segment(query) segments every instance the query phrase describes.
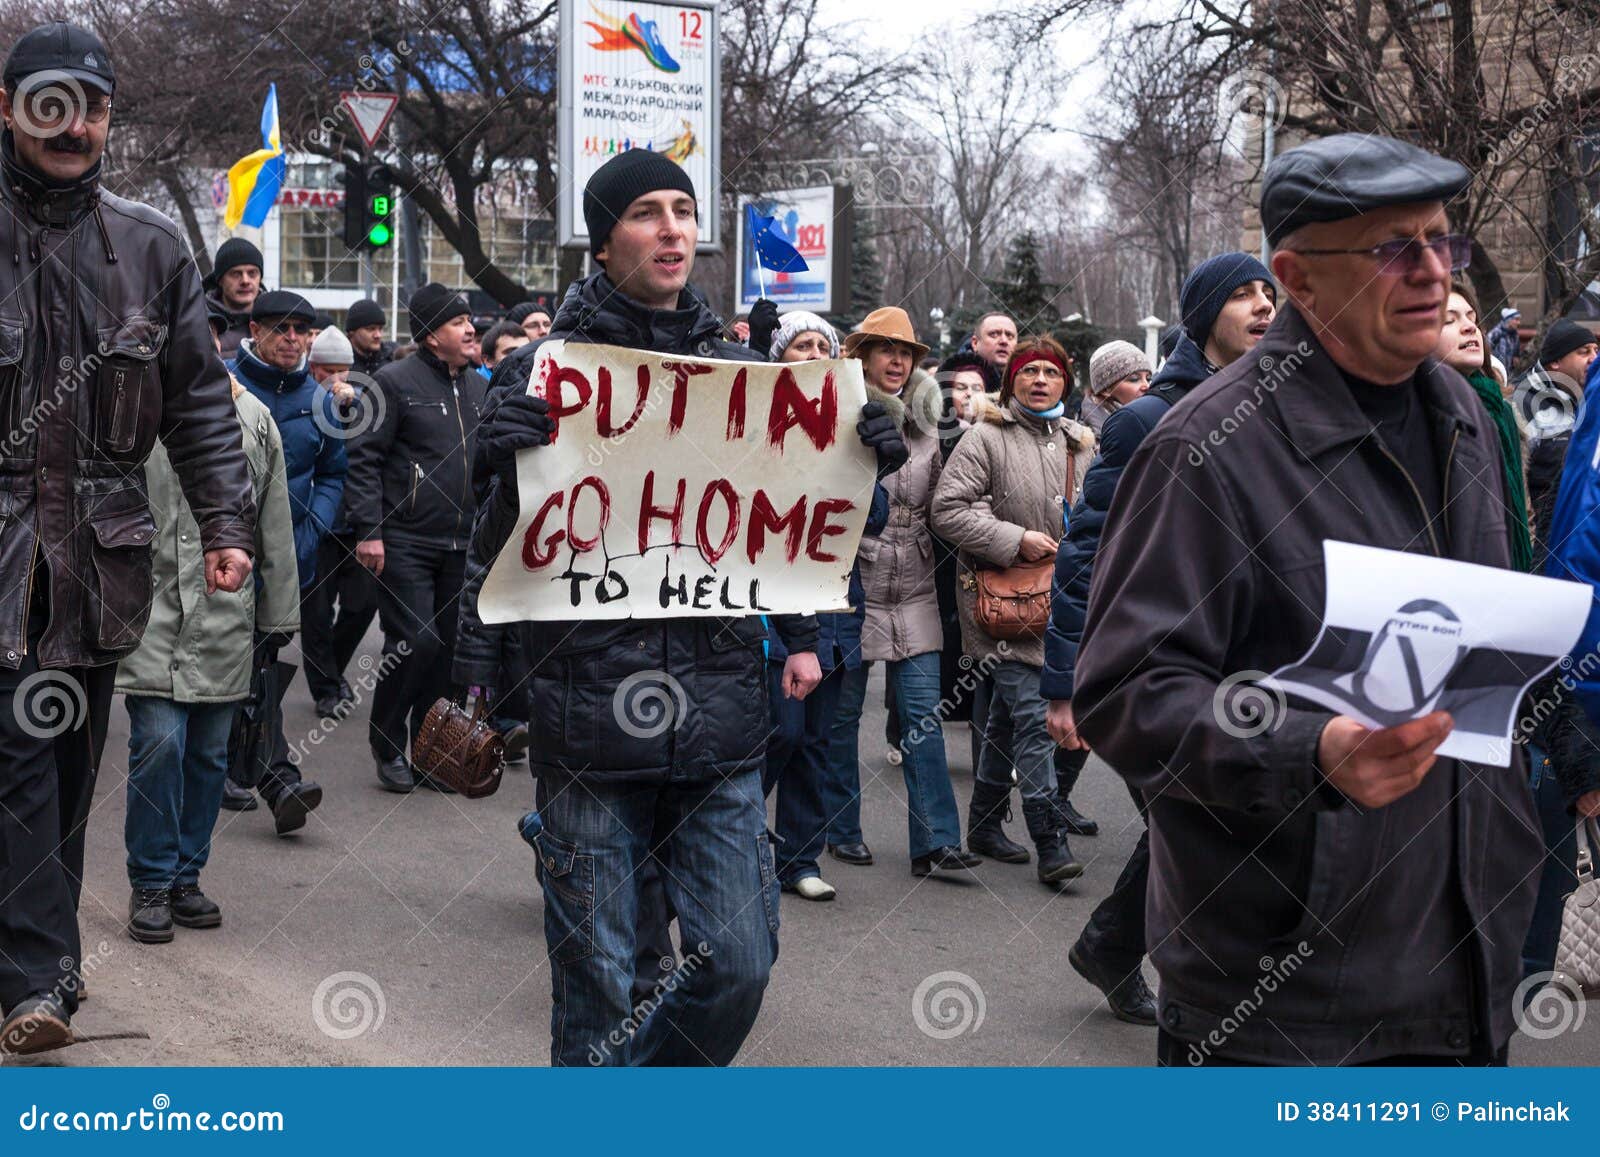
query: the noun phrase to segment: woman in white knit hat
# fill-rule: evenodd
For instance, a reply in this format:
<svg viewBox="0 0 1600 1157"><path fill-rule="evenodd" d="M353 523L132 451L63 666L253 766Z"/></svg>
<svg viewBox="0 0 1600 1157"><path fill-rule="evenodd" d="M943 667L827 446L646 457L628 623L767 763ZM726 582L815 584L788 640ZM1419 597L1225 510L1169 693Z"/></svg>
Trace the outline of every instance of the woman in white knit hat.
<svg viewBox="0 0 1600 1157"><path fill-rule="evenodd" d="M1111 412L1143 395L1148 389L1152 375L1152 367L1144 352L1129 342L1116 340L1099 346L1091 355L1089 392L1082 405L1080 418L1093 429L1098 437L1102 424Z"/></svg>

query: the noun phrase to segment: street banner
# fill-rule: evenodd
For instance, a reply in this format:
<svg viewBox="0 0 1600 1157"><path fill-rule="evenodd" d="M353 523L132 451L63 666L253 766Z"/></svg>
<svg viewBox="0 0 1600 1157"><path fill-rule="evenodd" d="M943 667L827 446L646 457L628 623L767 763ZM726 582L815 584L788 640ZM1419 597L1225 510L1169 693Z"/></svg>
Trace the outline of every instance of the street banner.
<svg viewBox="0 0 1600 1157"><path fill-rule="evenodd" d="M748 312L765 290L765 296L777 304L780 314L795 310L807 310L823 314L837 312L844 307L845 295L839 291L848 284L848 274L840 270L841 260L848 269L846 210L841 208L840 187L827 185L813 188L778 190L755 196L739 196L738 246L739 259L735 266L738 309ZM755 239L750 233L748 208L773 219L772 230L793 246L808 267L803 271L762 274Z"/></svg>
<svg viewBox="0 0 1600 1157"><path fill-rule="evenodd" d="M848 579L869 510L875 478L875 458L854 430L867 396L859 360L769 364L681 357L631 349L556 340L539 347L527 392L548 401L557 427L550 444L518 453L519 517L512 535L491 568L480 593L479 614L485 623L805 613L848 609Z"/></svg>
<svg viewBox="0 0 1600 1157"><path fill-rule="evenodd" d="M655 151L681 165L691 178L700 204L699 249L710 250L720 247L720 54L716 0L662 3L639 0L560 0L558 135L559 192L557 214L561 245L586 248L589 239L581 211L581 193L595 169L617 154L633 147Z"/></svg>
<svg viewBox="0 0 1600 1157"><path fill-rule="evenodd" d="M1568 655L1585 621L1592 593L1586 585L1429 556L1333 541L1324 542L1326 597L1322 629L1306 655L1258 682L1269 693L1293 695L1354 718L1369 727L1386 729L1440 710L1453 716L1454 729L1437 750L1440 755L1508 767L1519 721L1516 714L1529 686ZM1266 718L1272 706L1259 704Z"/></svg>

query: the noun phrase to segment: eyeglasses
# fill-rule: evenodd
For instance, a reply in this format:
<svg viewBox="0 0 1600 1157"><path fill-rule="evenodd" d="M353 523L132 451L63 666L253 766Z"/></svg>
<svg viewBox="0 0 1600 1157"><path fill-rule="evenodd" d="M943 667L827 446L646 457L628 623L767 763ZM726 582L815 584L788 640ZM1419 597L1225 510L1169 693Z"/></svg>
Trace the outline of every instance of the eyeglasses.
<svg viewBox="0 0 1600 1157"><path fill-rule="evenodd" d="M1377 262L1379 275L1404 276L1416 271L1422 264L1424 251L1431 251L1453 272L1464 270L1470 264L1472 239L1465 234L1446 234L1423 241L1413 238L1397 238L1366 249L1297 249L1292 251L1305 255L1363 255L1371 257Z"/></svg>
<svg viewBox="0 0 1600 1157"><path fill-rule="evenodd" d="M1034 363L1023 367L1017 370L1016 378L1033 378L1038 377L1050 381L1060 381L1065 379L1061 370L1054 365Z"/></svg>
<svg viewBox="0 0 1600 1157"><path fill-rule="evenodd" d="M59 88L49 88L30 94L24 103L28 121L41 129L57 128L76 120L97 124L105 121L110 114L111 102L109 98L93 100L80 104L72 99L71 94Z"/></svg>
<svg viewBox="0 0 1600 1157"><path fill-rule="evenodd" d="M300 320L287 320L274 323L269 327L268 332L279 335L291 333L297 336L309 335L312 327L311 323Z"/></svg>

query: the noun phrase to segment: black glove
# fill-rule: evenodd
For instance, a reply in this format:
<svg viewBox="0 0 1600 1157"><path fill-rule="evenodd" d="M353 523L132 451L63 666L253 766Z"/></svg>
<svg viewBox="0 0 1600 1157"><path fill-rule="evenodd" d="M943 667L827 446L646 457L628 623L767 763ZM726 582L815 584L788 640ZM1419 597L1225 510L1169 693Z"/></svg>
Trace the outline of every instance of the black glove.
<svg viewBox="0 0 1600 1157"><path fill-rule="evenodd" d="M879 480L895 472L909 460L910 452L898 426L880 402L872 401L864 405L861 412L862 418L857 425L857 431L862 443L874 451L877 461L877 476Z"/></svg>
<svg viewBox="0 0 1600 1157"><path fill-rule="evenodd" d="M549 406L546 400L525 394L510 394L502 399L488 421L486 430L479 434L479 446L488 465L500 479L503 486L514 490L516 483L516 453L520 450L549 444L556 425L549 415Z"/></svg>
<svg viewBox="0 0 1600 1157"><path fill-rule="evenodd" d="M270 632L261 635L261 642L264 649L274 656L291 642L293 635L286 632Z"/></svg>
<svg viewBox="0 0 1600 1157"><path fill-rule="evenodd" d="M758 299L748 316L749 334L748 343L751 349L764 357L769 356L773 336L781 326L781 321L776 303L763 297Z"/></svg>

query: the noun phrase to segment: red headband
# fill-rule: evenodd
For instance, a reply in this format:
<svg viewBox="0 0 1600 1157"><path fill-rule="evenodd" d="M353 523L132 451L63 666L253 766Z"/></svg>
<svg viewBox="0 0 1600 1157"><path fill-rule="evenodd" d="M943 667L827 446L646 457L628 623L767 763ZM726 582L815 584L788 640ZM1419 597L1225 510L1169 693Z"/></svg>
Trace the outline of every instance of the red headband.
<svg viewBox="0 0 1600 1157"><path fill-rule="evenodd" d="M1011 392L1016 374L1022 367L1037 361L1044 361L1054 365L1060 370L1064 378L1070 379L1072 375L1063 361L1052 352L1046 349L1029 349L1019 351L1013 354L1007 364L1004 379L1004 389L1007 394Z"/></svg>

